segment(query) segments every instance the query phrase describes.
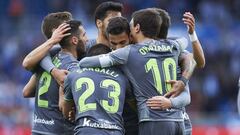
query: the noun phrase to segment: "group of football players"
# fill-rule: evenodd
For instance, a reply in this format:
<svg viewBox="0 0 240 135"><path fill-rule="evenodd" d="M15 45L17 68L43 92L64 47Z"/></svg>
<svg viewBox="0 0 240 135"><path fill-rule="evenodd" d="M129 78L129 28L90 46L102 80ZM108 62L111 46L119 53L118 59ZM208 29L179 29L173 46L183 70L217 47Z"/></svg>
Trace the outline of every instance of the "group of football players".
<svg viewBox="0 0 240 135"><path fill-rule="evenodd" d="M196 67L202 68L206 65L203 51L195 30L195 17L189 12L184 12L182 21L186 25L193 51L192 54L185 49L188 45L188 40L180 35L179 37L168 37L168 30L171 24L171 20L167 11L159 8L148 8L139 10L132 13L132 17L130 23L126 18L122 16L123 4L116 2L102 2L96 9L94 14L95 18L95 23L98 30L98 34L96 39L88 40L84 26L81 21L77 20L68 12L62 12L50 13L43 19L42 26L42 31L47 40L29 53L22 62L24 68L31 71L33 74L29 81L24 87L23 92L23 97L35 97L35 105L33 117L32 135L124 135L192 135L192 129L191 123L184 107L190 103L190 95L188 83L195 68Z"/></svg>

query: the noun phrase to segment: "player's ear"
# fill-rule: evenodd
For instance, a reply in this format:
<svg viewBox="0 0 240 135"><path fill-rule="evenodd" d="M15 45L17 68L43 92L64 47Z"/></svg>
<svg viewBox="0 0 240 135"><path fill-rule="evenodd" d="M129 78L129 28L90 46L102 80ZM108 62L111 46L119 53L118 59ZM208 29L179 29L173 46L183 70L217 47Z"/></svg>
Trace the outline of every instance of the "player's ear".
<svg viewBox="0 0 240 135"><path fill-rule="evenodd" d="M103 22L99 19L97 19L96 22L97 28L102 28Z"/></svg>
<svg viewBox="0 0 240 135"><path fill-rule="evenodd" d="M135 33L139 33L140 31L140 24L136 24L136 26L134 28Z"/></svg>
<svg viewBox="0 0 240 135"><path fill-rule="evenodd" d="M80 40L75 36L74 35L71 39L72 44L77 45L78 44L78 40Z"/></svg>

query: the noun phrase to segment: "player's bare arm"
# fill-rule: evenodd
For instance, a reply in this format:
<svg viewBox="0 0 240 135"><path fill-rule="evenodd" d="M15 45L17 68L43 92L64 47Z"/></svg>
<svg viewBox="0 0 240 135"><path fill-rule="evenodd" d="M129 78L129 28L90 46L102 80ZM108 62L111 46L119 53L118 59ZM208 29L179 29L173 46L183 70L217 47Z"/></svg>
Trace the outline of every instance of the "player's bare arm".
<svg viewBox="0 0 240 135"><path fill-rule="evenodd" d="M23 96L24 98L28 98L35 97L35 92L37 80L36 74L33 74L27 84L24 86L23 91Z"/></svg>
<svg viewBox="0 0 240 135"><path fill-rule="evenodd" d="M24 59L22 64L25 69L29 70L33 70L34 68L40 61L48 52L54 45L61 41L62 38L66 36L70 35L70 33L64 33L70 29L69 26L69 24L63 23L53 32L52 37L45 42L41 45L28 54Z"/></svg>
<svg viewBox="0 0 240 135"><path fill-rule="evenodd" d="M192 43L193 52L193 56L197 64L198 69L199 68L203 68L205 65L205 58L203 50L200 42L197 37L195 30L195 19L193 15L189 12L185 12L183 16L183 17L182 21L183 19L184 24L186 24L188 28L188 32L190 36L190 39Z"/></svg>
<svg viewBox="0 0 240 135"><path fill-rule="evenodd" d="M175 97L179 95L184 89L186 85L186 84L191 77L193 73L196 66L196 63L191 53L187 52L183 52L185 53L181 53L179 60L181 69L182 69L182 78L179 80L170 80L165 83L167 83L172 84L172 88L169 92L164 95L166 97Z"/></svg>
<svg viewBox="0 0 240 135"><path fill-rule="evenodd" d="M193 50L193 57L191 53L185 53L181 54L181 61L180 61L182 69L182 76L188 80L189 80L196 66L202 68L205 66L205 59L203 51L200 43L198 39L197 38L195 39L191 39ZM183 20L186 25L187 25L189 34L191 35L195 34L196 37L195 28L195 19L193 15L189 12L186 12L183 16ZM173 86L173 91L170 92L165 95L165 96L170 97L176 97L183 90L184 86L184 85L182 81L176 81L172 80L167 82L167 83L171 83Z"/></svg>
<svg viewBox="0 0 240 135"><path fill-rule="evenodd" d="M183 52L185 53L181 53L179 61L180 62L180 66L182 70L181 73L182 71L182 77L186 78L188 80L190 79L193 73L196 66L196 61L194 59L192 54L188 52Z"/></svg>

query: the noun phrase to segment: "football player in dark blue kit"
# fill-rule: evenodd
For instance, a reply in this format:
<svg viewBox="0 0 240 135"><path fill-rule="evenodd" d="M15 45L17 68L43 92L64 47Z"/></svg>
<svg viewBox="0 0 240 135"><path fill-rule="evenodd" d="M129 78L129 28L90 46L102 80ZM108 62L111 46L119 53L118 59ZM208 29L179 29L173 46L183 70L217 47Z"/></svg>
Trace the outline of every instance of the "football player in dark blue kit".
<svg viewBox="0 0 240 135"><path fill-rule="evenodd" d="M69 112L74 105L76 109L76 123L77 125L75 129L76 131L76 135L123 135L124 131L122 115L124 103L126 89L130 88L129 87L129 83L126 77L122 73L121 71L116 68L83 68L70 73L65 80L64 85L64 98L62 106L64 115L68 117ZM88 55L90 56L102 54L107 53L111 51L107 46L100 44L93 46L89 51Z"/></svg>
<svg viewBox="0 0 240 135"><path fill-rule="evenodd" d="M110 44L110 48L113 50L119 49L124 47L130 44L130 28L129 23L127 19L123 17L115 17L110 19L107 28L106 33ZM138 135L138 118L137 111L136 102L135 98L131 89L128 89L126 92L125 102L124 107L123 114L125 133L125 135Z"/></svg>
<svg viewBox="0 0 240 135"><path fill-rule="evenodd" d="M196 62L196 66L200 68L203 68L205 64L205 59L204 54L200 43L198 40L192 41L191 39L192 42L193 54L188 52L189 51L183 51L185 52L181 54L181 57L186 57L194 59ZM163 20L163 22L161 26L161 30L159 33L158 38L161 39L165 39L167 38L168 30L171 24L170 17L166 11L162 9L156 8L150 8L150 10L155 10L159 13ZM189 34L190 34L191 37L191 34L195 33L195 20L193 16L190 12L186 12L185 14L184 12L183 20L186 25L187 25ZM184 117L185 133L187 135L191 135L192 133L192 127L191 122L188 115L185 110L185 108L183 108ZM160 105L161 100L164 100L161 98L154 97L150 99L149 100L149 107L157 109L161 109L162 105ZM186 68L187 66L185 65L191 65L191 63L183 61L182 60L181 64L186 66L181 66L181 68ZM193 71L195 67L194 65L189 67L190 71ZM165 94L165 96L168 95L173 97L175 97L170 94L176 94L172 92ZM170 105L164 105L166 107L164 108L169 108L173 107L169 104ZM184 69L178 69L178 72L181 73L181 71L184 71ZM186 85L187 89L189 89L189 87L190 86Z"/></svg>
<svg viewBox="0 0 240 135"><path fill-rule="evenodd" d="M35 94L36 99L35 104L34 117L32 134L48 134L59 135L63 134L70 135L74 134L74 130L75 124L65 119L62 114L59 107L59 86L56 81L52 78L50 74L44 71L44 70L40 68L36 69L37 79L38 80L36 89ZM77 58L82 55L80 52L84 51L84 45L82 41L83 37L82 32L83 34L84 29L80 21L68 21L57 28L53 33L53 38L56 33L60 33L66 36L58 40L61 47L61 51L54 56L53 61L56 67L60 69L64 69L69 71L74 70L75 67L78 67L78 63ZM63 31L64 26L69 26L69 28L66 27L66 30Z"/></svg>

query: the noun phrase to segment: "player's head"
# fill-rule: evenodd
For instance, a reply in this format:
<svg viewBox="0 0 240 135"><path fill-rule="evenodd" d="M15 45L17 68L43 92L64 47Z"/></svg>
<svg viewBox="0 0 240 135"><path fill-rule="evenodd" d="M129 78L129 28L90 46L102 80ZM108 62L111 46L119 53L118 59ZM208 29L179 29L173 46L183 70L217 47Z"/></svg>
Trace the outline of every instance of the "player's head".
<svg viewBox="0 0 240 135"><path fill-rule="evenodd" d="M166 39L168 34L168 30L171 24L171 19L167 11L164 10L159 8L150 8L148 9L157 11L162 19L162 21L161 28L157 37L157 38L162 39Z"/></svg>
<svg viewBox="0 0 240 135"><path fill-rule="evenodd" d="M108 24L109 19L113 17L121 16L122 8L123 10L123 5L120 3L114 2L108 1L110 2L104 2L102 3L96 8L94 16L95 16L95 23L99 31L103 33L105 37L106 28Z"/></svg>
<svg viewBox="0 0 240 135"><path fill-rule="evenodd" d="M109 23L107 27L107 32L106 30L107 35L110 45L111 49L115 50L116 49L122 48L129 44L130 40L130 27L127 19L123 17L114 17L109 20Z"/></svg>
<svg viewBox="0 0 240 135"><path fill-rule="evenodd" d="M58 26L64 22L71 20L72 20L72 14L68 12L58 12L54 13L51 13L49 14L43 19L41 28L42 30L42 32L47 39L51 38L53 32Z"/></svg>
<svg viewBox="0 0 240 135"><path fill-rule="evenodd" d="M134 42L138 42L139 38L145 37L147 38L156 39L162 23L162 20L158 13L159 12L157 12L153 10L142 9L137 11L132 14L132 19L130 23L131 36L132 36Z"/></svg>
<svg viewBox="0 0 240 135"><path fill-rule="evenodd" d="M61 48L69 50L71 50L75 49L77 52L78 58L84 54L85 50L85 45L87 41L86 33L84 27L83 27L81 22L76 20L73 20L65 22L70 25L69 26L71 29L65 32L66 33L71 33L71 35L65 37L61 40L59 44L60 44Z"/></svg>
<svg viewBox="0 0 240 135"><path fill-rule="evenodd" d="M106 54L112 51L111 50L111 49L105 45L100 43L98 44L97 44L90 48L87 55L88 57L102 54Z"/></svg>

